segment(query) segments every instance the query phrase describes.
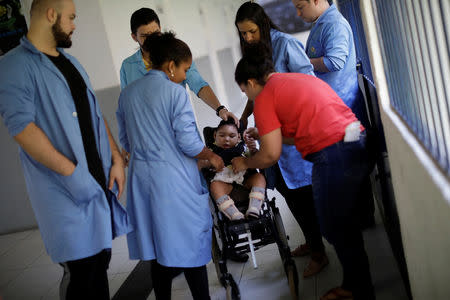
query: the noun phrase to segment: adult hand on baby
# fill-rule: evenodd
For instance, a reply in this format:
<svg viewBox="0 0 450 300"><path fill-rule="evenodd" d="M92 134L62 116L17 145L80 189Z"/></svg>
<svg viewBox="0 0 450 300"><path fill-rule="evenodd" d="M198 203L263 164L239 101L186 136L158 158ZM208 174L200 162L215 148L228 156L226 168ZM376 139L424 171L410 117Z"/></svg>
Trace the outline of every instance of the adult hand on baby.
<svg viewBox="0 0 450 300"><path fill-rule="evenodd" d="M239 127L239 119L231 112L229 112L226 108L221 110L220 109L219 116L220 118L226 121L231 118L232 119L233 119L235 124Z"/></svg>
<svg viewBox="0 0 450 300"><path fill-rule="evenodd" d="M256 141L259 137L257 128L251 127L253 128L246 129L243 134L243 137L246 144L250 151L253 153L258 151Z"/></svg>
<svg viewBox="0 0 450 300"><path fill-rule="evenodd" d="M216 154L213 153L209 159L209 161L213 168L218 172L222 171L224 167L224 163L221 157Z"/></svg>
<svg viewBox="0 0 450 300"><path fill-rule="evenodd" d="M236 173L240 172L241 171L245 171L247 168L246 162L246 158L242 157L236 157L234 158L233 158L231 162L232 162L233 172Z"/></svg>
<svg viewBox="0 0 450 300"><path fill-rule="evenodd" d="M260 138L259 135L258 129L256 127L252 127L245 130L243 136L244 134L244 140L249 138L253 138L254 140L258 140Z"/></svg>

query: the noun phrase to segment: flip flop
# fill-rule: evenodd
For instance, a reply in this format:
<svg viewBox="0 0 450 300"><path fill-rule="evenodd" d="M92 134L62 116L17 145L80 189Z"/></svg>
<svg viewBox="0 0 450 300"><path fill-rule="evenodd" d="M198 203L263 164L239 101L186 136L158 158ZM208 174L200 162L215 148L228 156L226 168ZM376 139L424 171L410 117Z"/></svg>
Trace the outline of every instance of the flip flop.
<svg viewBox="0 0 450 300"><path fill-rule="evenodd" d="M340 287L336 287L334 288L329 290L325 295L320 298L320 300L353 300L352 292L351 292Z"/></svg>

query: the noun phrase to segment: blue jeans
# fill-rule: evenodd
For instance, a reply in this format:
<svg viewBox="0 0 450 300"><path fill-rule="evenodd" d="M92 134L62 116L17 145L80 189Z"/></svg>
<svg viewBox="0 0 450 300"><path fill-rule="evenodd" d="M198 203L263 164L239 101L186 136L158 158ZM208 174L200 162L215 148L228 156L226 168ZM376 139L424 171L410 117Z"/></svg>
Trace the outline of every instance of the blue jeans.
<svg viewBox="0 0 450 300"><path fill-rule="evenodd" d="M369 267L369 264L359 223L357 205L359 188L370 170L369 158L366 149L366 140L365 133L361 133L359 141L349 142L340 141L317 152L308 155L306 159L313 163L312 180L315 205L322 235L333 245L343 268L343 288L352 291L355 300L361 299L368 300L375 299Z"/></svg>

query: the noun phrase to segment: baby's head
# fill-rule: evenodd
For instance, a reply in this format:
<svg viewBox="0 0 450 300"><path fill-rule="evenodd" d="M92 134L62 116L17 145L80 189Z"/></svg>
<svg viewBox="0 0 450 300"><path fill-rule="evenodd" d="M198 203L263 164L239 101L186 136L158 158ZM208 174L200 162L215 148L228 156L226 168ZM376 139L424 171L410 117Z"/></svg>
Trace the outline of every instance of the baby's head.
<svg viewBox="0 0 450 300"><path fill-rule="evenodd" d="M237 127L232 118L230 118L226 121L222 120L219 124L217 128L214 133L214 137L215 143L218 147L225 148L225 149L234 147L240 142L241 138Z"/></svg>

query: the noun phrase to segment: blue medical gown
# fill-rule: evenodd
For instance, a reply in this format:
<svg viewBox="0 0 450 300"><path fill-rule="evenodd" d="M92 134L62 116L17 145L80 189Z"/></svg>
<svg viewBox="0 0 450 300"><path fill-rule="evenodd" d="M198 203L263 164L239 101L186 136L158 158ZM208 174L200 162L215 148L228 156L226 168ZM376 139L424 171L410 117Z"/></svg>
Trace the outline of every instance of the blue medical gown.
<svg viewBox="0 0 450 300"><path fill-rule="evenodd" d="M356 66L356 53L352 31L348 22L337 9L335 5L331 5L318 19L314 24L309 35L306 46L306 52L309 58L323 57L324 63L330 72L315 72L316 76L328 83L339 96L352 110L358 118L367 126L367 117L363 97L358 85L358 80Z"/></svg>
<svg viewBox="0 0 450 300"><path fill-rule="evenodd" d="M120 81L121 89L123 89L132 82L143 77L147 72L143 60L141 50L139 50L124 60L121 67L120 72ZM180 84L186 87L186 83L189 87L197 96L202 87L209 85L201 76L197 69L194 61L193 60L191 66L186 74L186 79Z"/></svg>
<svg viewBox="0 0 450 300"><path fill-rule="evenodd" d="M314 76L313 67L304 50L302 43L292 36L278 31L272 28L270 32L272 45L274 66L276 72L284 73L288 73L292 72L308 74ZM311 184L312 164L307 161L302 159L301 155L294 145L287 145L283 144L282 151L278 164L286 185L291 189L297 188ZM268 188L273 188L276 180L274 169L268 169L266 172Z"/></svg>
<svg viewBox="0 0 450 300"><path fill-rule="evenodd" d="M211 260L212 217L209 208L209 197L207 189L202 185L201 176L197 168L195 156L201 152L204 146L196 126L194 115L186 90L181 86L170 81L164 72L151 69L144 77L135 81L123 90L120 96L117 114L120 141L123 147L131 154L128 173L127 200L127 211L136 230L127 235L130 258L145 260L156 259L161 265L173 267L195 267L204 265Z"/></svg>
<svg viewBox="0 0 450 300"><path fill-rule="evenodd" d="M70 89L64 77L48 57L36 49L24 36L19 46L7 53L0 63L0 113L11 136L21 133L32 121L42 130L56 149L73 162L77 164L74 172L69 176L63 176L42 165L20 148L19 153L24 173L29 198L47 251L54 262L63 262L80 259L94 255L106 248L111 248L112 237L127 233L131 230L125 210L117 200L115 194L109 191L107 195L89 172L75 106ZM111 166L111 151L107 133L102 115L86 72L77 60L62 49L57 49L76 67L86 84L96 145L103 165L103 169L108 179ZM111 224L111 211L108 203L110 201L114 218ZM115 185L113 190L118 191Z"/></svg>

